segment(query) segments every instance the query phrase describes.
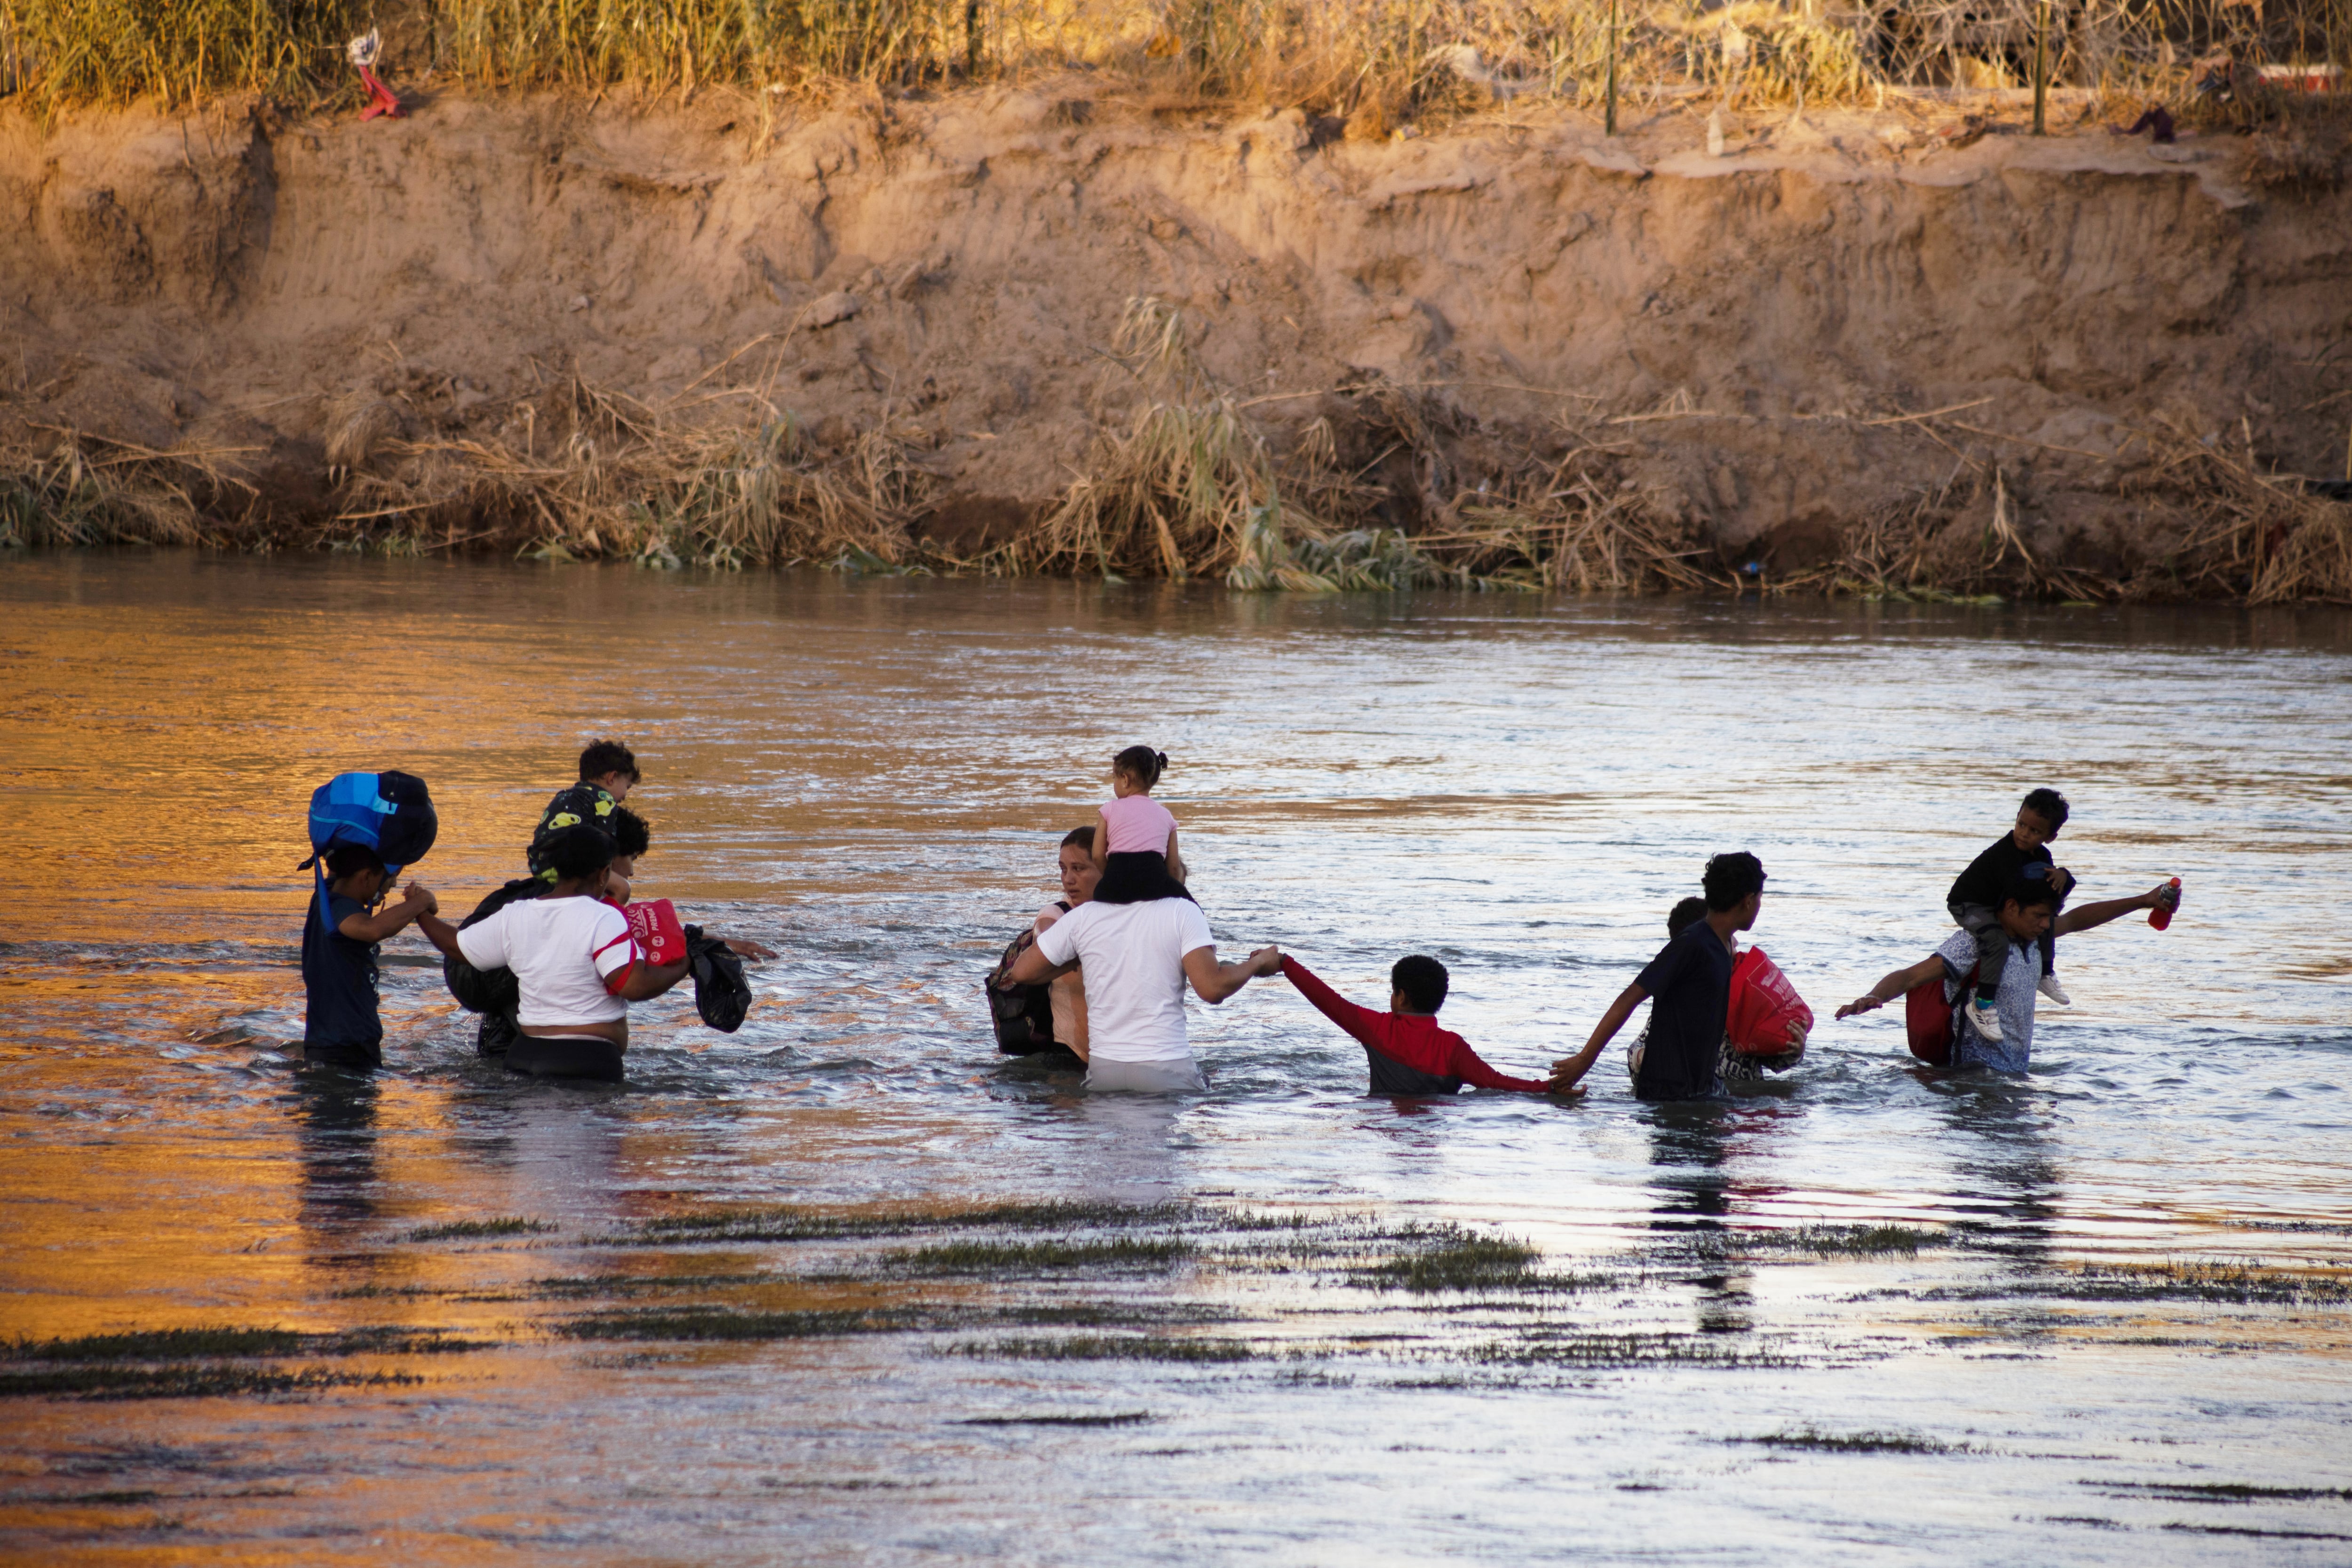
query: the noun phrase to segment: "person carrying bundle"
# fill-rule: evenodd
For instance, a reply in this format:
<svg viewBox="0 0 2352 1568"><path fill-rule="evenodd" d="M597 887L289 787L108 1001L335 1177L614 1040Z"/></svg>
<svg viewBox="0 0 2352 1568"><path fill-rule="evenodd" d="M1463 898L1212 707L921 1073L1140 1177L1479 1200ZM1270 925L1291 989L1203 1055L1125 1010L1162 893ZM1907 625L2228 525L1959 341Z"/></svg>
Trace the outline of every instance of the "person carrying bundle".
<svg viewBox="0 0 2352 1568"><path fill-rule="evenodd" d="M1642 1060L1635 1073L1635 1093L1645 1100L1684 1100L1717 1098L1724 1093L1717 1066L1729 1014L1737 932L1752 928L1759 913L1766 874L1758 858L1744 851L1711 857L1702 876L1706 913L1676 934L1609 1007L1582 1050L1552 1065L1555 1089L1571 1088L1594 1064L1601 1052L1643 999L1655 998Z"/></svg>
<svg viewBox="0 0 2352 1568"><path fill-rule="evenodd" d="M399 902L380 910L375 908L404 866L423 858L437 837L437 818L425 781L408 773L387 772L342 773L313 793L309 812L309 837L313 854L297 868L315 868L313 894L306 914L301 946L301 971L305 987L304 1060L363 1072L381 1068L383 1032L379 1012L377 944L415 921L436 942L454 932L437 918L437 898L420 882L411 880Z"/></svg>
<svg viewBox="0 0 2352 1568"><path fill-rule="evenodd" d="M544 858L557 879L539 897L515 900L460 931L426 931L436 947L481 971L511 968L519 990L518 1035L505 1054L508 1070L540 1077L620 1080L628 1037L628 1003L661 995L689 975L688 960L656 965L643 959L623 910L605 901L614 854L613 837L583 822L548 836Z"/></svg>

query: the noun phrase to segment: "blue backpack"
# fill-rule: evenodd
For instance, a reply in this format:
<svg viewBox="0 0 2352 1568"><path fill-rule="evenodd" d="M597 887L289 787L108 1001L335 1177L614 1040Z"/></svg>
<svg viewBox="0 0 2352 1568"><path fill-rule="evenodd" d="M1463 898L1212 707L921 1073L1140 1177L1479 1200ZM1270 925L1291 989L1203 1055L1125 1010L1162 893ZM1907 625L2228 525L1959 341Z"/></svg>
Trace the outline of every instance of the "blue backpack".
<svg viewBox="0 0 2352 1568"><path fill-rule="evenodd" d="M344 773L314 791L309 810L309 837L313 854L297 868L317 868L318 904L322 922L327 917L324 858L328 851L343 845L372 849L384 864L388 879L425 856L437 837L437 816L424 780L402 772Z"/></svg>

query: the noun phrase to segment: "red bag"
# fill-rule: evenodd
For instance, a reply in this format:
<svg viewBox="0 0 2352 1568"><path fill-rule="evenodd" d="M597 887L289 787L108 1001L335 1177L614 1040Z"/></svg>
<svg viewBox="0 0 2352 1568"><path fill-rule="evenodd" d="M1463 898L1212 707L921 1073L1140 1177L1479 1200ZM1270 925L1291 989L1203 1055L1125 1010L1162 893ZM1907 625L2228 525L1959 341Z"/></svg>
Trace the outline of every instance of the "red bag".
<svg viewBox="0 0 2352 1568"><path fill-rule="evenodd" d="M1732 977L1726 1030L1737 1053L1750 1056L1779 1056L1791 1049L1788 1037L1790 1024L1798 1023L1809 1033L1816 1017L1788 979L1760 948L1749 947L1740 954Z"/></svg>
<svg viewBox="0 0 2352 1568"><path fill-rule="evenodd" d="M1940 975L1911 989L1906 995L1906 1038L1911 1053L1924 1062L1936 1067L1949 1067L1954 1042L1953 1021L1954 1004L1945 996L1946 981ZM1962 983L1963 992L1975 984L1978 972L1973 966Z"/></svg>
<svg viewBox="0 0 2352 1568"><path fill-rule="evenodd" d="M624 907L634 940L645 961L656 967L681 962L687 957L687 938L671 900L659 900L632 903Z"/></svg>

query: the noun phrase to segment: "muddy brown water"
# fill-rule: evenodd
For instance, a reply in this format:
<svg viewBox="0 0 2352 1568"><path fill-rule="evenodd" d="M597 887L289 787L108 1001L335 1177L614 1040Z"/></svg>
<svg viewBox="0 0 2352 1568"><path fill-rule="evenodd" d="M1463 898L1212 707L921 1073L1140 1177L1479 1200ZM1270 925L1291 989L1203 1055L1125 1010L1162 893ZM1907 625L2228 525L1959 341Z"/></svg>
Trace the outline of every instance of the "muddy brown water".
<svg viewBox="0 0 2352 1568"><path fill-rule="evenodd" d="M0 792L11 845L0 890L0 1542L27 1561L1347 1561L2341 1563L2351 1551L2351 1022L2341 912L2352 892L2352 623L2339 614L1234 595L1216 590L127 553L16 557L0 566ZM1755 935L1824 1016L1808 1062L1784 1085L1697 1111L1634 1103L1613 1050L1584 1103L1365 1099L1361 1054L1278 984L1193 1013L1205 1097L1087 1099L1068 1076L996 1059L974 987L999 946L1050 895L1054 835L1088 817L1109 751L1158 742L1202 897L1225 949L1276 940L1365 1001L1402 951L1433 951L1455 975L1446 1017L1505 1069L1529 1072L1580 1040L1716 847L1756 849L1774 889ZM457 905L514 872L537 806L592 731L636 742L656 837L639 888L782 950L740 1035L710 1034L678 997L642 1007L625 1087L529 1085L484 1067L413 933L387 946L388 1071L370 1084L297 1068L300 805L332 771L398 764L431 780L445 826L422 874ZM2074 1007L2044 1010L2029 1079L1946 1079L1911 1068L1890 1016L1830 1024L1833 1005L1943 940L1945 883L2041 780L2077 802L2061 852L2095 898L2183 876L2189 903L2165 935L2134 918L2061 948ZM276 1339L44 1346L107 1332L290 1330ZM1463 1246L1517 1237L1539 1258Z"/></svg>

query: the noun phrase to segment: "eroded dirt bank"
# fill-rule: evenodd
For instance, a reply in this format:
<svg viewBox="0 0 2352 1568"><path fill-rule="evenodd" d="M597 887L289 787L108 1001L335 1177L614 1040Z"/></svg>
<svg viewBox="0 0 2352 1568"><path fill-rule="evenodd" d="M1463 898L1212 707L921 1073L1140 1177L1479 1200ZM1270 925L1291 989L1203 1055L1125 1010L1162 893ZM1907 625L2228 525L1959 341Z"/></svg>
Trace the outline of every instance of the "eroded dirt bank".
<svg viewBox="0 0 2352 1568"><path fill-rule="evenodd" d="M681 108L442 96L398 121L289 121L263 104L0 123L0 439L18 473L137 479L103 527L180 537L318 539L336 532L486 548L564 535L575 548L638 550L700 491L666 490L624 460L660 432L693 431L719 481L743 487L762 426L811 551L849 540L964 561L1016 538L1100 469L1146 398L1225 402L1325 525L1387 525L1442 545L1514 509L1602 510L1695 570L1782 581L1840 573L2058 591L2252 593L2288 530L2345 531L2340 508L2266 474L2343 478L2352 415L2352 193L2249 186L2233 141L1948 135L1958 116L1749 118L1711 158L1698 111L1664 111L1614 142L1565 113L1475 123L1433 138L1360 143L1297 113L1157 112L1074 79L1033 89L803 110L719 95ZM1206 382L1132 374L1104 358L1129 300L1171 301ZM2242 532L2229 570L2182 562L2221 513ZM1178 541L1185 570L1224 569L1222 559Z"/></svg>

